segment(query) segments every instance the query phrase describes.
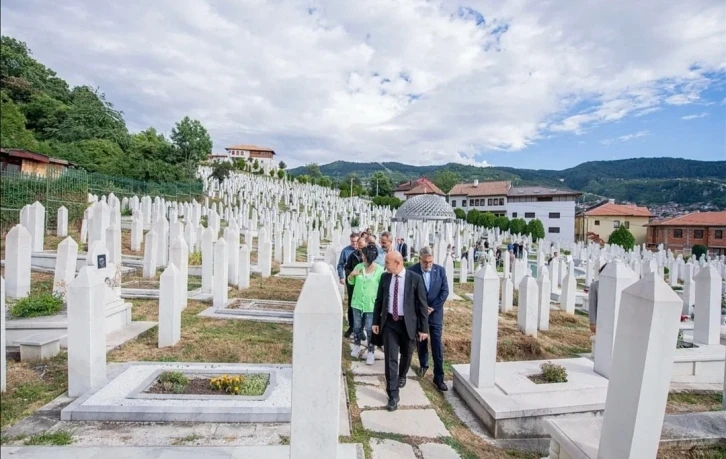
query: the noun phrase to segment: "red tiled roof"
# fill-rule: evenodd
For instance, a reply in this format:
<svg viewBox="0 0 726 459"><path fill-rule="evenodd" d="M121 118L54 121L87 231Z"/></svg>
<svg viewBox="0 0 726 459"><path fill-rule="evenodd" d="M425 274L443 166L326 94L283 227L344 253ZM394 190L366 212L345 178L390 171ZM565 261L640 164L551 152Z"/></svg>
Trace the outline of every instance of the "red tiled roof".
<svg viewBox="0 0 726 459"><path fill-rule="evenodd" d="M49 163L49 157L42 154L20 149L0 149L0 152L9 156L14 157L21 158L44 163Z"/></svg>
<svg viewBox="0 0 726 459"><path fill-rule="evenodd" d="M605 204L595 207L584 212L585 216L621 216L644 217L652 217L653 215L647 207L640 207L636 205L623 205L611 203L605 203Z"/></svg>
<svg viewBox="0 0 726 459"><path fill-rule="evenodd" d="M719 212L697 212L683 215L669 219L651 223L647 226L726 226L726 211Z"/></svg>
<svg viewBox="0 0 726 459"><path fill-rule="evenodd" d="M479 182L478 184L470 183L464 183L455 185L449 192L449 196L492 196L499 196L506 195L511 187L511 181L492 181L490 182Z"/></svg>
<svg viewBox="0 0 726 459"><path fill-rule="evenodd" d="M432 183L420 183L420 184L409 190L404 193L407 196L419 195L424 194L433 194L441 196L445 196L443 192L437 187Z"/></svg>
<svg viewBox="0 0 726 459"><path fill-rule="evenodd" d="M404 192L404 194L430 194L432 193L440 195L444 195L443 191L431 181L425 177L420 178L415 180L405 182L400 184L395 188L394 192ZM419 192L409 193L420 186L425 186Z"/></svg>

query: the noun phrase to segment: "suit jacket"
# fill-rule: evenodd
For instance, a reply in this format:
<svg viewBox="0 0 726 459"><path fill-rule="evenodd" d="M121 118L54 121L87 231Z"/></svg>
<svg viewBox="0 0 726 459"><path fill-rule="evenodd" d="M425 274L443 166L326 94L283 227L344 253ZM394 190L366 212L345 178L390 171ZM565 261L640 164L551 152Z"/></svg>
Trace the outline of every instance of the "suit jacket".
<svg viewBox="0 0 726 459"><path fill-rule="evenodd" d="M423 278L417 273L407 270L404 282L404 297L403 302L404 320L409 339L415 340L417 332L424 333L429 333L426 293ZM393 277L391 273L384 273L381 279L375 303L373 319L373 324L383 328L388 316L388 306L390 286Z"/></svg>
<svg viewBox="0 0 726 459"><path fill-rule="evenodd" d="M408 249L407 242L406 244L405 242L397 246L397 251L401 254L404 259L407 259L408 257Z"/></svg>
<svg viewBox="0 0 726 459"><path fill-rule="evenodd" d="M428 306L435 310L429 316L430 323L439 325L443 323L443 314L444 304L449 294L447 275L444 267L434 264L432 267L430 275L430 283L427 295ZM423 277L423 272L419 262L409 268L409 272L414 272Z"/></svg>

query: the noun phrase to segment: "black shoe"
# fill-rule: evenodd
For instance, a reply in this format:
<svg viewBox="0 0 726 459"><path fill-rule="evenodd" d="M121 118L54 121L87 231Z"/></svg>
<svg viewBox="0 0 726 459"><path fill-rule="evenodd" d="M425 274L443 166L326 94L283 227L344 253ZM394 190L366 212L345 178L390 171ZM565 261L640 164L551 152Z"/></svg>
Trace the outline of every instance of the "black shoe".
<svg viewBox="0 0 726 459"><path fill-rule="evenodd" d="M442 381L437 381L439 382L434 382L434 384L440 391L444 392L448 391L448 386Z"/></svg>
<svg viewBox="0 0 726 459"><path fill-rule="evenodd" d="M420 378L424 378L428 370L428 367L421 367L418 373Z"/></svg>
<svg viewBox="0 0 726 459"><path fill-rule="evenodd" d="M389 412L392 412L397 410L398 406L398 397L394 398L395 397L389 397L388 403L386 407Z"/></svg>
<svg viewBox="0 0 726 459"><path fill-rule="evenodd" d="M351 329L349 329L345 331L344 336L345 338L349 339L351 338L353 334L353 330Z"/></svg>
<svg viewBox="0 0 726 459"><path fill-rule="evenodd" d="M406 377L399 377L398 388L403 388L405 387L407 382Z"/></svg>

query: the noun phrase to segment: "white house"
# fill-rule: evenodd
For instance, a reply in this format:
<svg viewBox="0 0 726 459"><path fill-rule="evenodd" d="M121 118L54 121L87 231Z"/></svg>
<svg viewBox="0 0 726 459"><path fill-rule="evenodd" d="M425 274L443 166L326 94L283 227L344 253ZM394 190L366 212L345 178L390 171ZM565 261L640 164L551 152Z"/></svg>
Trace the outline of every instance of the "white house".
<svg viewBox="0 0 726 459"><path fill-rule="evenodd" d="M238 159L245 158L251 165L256 160L261 168L267 173L271 170L276 170L279 164L275 158L276 154L274 150L270 148L244 144L225 148L226 152L221 154L210 154L209 158L213 161L232 161Z"/></svg>
<svg viewBox="0 0 726 459"><path fill-rule="evenodd" d="M474 209L484 212L490 212L497 216L505 216L508 193L511 188L511 182L507 181L483 182L476 180L472 183L464 183L455 185L450 191L448 195L448 199L450 204L454 209L459 208L467 212Z"/></svg>
<svg viewBox="0 0 726 459"><path fill-rule="evenodd" d="M506 207L506 212L508 219L523 218L528 222L533 219L539 219L543 224L546 237L552 241L575 242L575 201L582 193L543 187L535 186L533 187L513 187L508 191Z"/></svg>

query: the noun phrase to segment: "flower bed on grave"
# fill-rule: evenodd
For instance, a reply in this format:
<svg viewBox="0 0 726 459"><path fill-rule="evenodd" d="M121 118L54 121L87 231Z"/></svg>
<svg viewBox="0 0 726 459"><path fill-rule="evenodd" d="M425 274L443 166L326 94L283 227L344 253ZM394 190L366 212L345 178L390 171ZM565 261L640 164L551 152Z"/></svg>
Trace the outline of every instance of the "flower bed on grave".
<svg viewBox="0 0 726 459"><path fill-rule="evenodd" d="M224 375L217 377L211 377L199 374L186 375L181 372L164 372L159 375L158 379L147 388L143 393L157 394L217 395L236 395L254 397L263 395L267 389L271 376L267 373L249 373L234 375Z"/></svg>
<svg viewBox="0 0 726 459"><path fill-rule="evenodd" d="M536 384L547 384L564 383L568 382L567 371L563 366L554 364L551 362L547 362L540 365L541 374L531 375L527 378Z"/></svg>

